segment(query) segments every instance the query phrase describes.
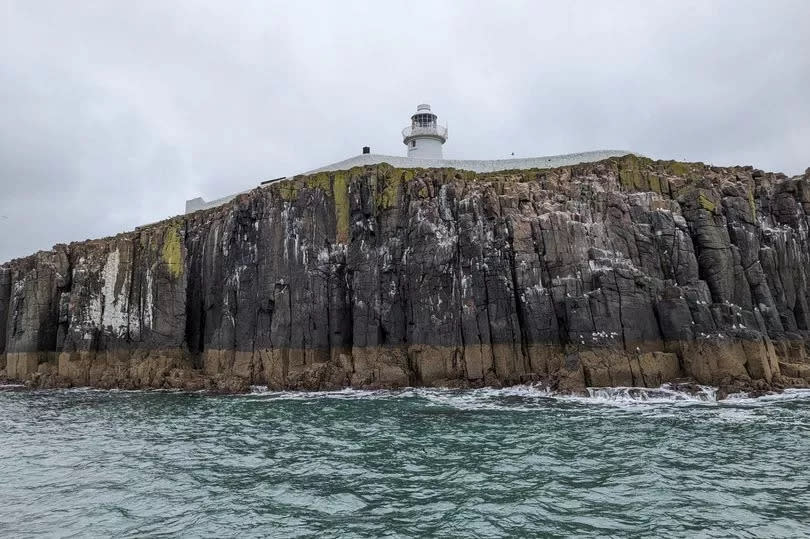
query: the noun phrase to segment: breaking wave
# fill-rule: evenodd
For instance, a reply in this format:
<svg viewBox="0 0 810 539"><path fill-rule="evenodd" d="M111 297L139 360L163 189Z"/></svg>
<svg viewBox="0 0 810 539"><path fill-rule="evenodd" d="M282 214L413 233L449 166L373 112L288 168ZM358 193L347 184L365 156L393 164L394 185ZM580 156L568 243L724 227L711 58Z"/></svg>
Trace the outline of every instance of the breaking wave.
<svg viewBox="0 0 810 539"><path fill-rule="evenodd" d="M643 407L647 405L708 405L712 406L735 405L765 405L769 403L797 399L810 399L810 389L791 389L769 395L754 397L741 393L729 395L725 400L717 400L717 387L698 385L688 391L665 384L657 388L631 387L588 387L586 396L554 392L541 385L525 385L502 388L459 389L441 388L408 388L393 390L366 390L349 388L332 391L272 391L263 386L254 386L251 393L243 398L260 400L303 401L317 399L340 400L409 399L423 399L428 405L453 407L462 410L494 410L531 411L556 403L629 407Z"/></svg>

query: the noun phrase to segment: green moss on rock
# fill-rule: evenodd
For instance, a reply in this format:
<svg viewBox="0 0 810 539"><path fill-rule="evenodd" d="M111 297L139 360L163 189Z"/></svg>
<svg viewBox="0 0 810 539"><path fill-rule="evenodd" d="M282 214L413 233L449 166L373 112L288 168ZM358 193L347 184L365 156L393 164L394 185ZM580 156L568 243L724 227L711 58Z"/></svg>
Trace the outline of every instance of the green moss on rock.
<svg viewBox="0 0 810 539"><path fill-rule="evenodd" d="M648 181L650 190L658 193L662 195L662 190L661 181L659 176L654 174L648 174Z"/></svg>
<svg viewBox="0 0 810 539"><path fill-rule="evenodd" d="M280 182L278 189L281 198L286 201L292 201L297 199L298 195L298 180L289 180Z"/></svg>
<svg viewBox="0 0 810 539"><path fill-rule="evenodd" d="M627 189L638 190L647 190L649 186L642 164L638 157L634 155L627 155L619 160L618 164L620 184Z"/></svg>
<svg viewBox="0 0 810 539"><path fill-rule="evenodd" d="M395 169L390 164L386 163L381 163L377 165L377 178L389 178L393 173Z"/></svg>
<svg viewBox="0 0 810 539"><path fill-rule="evenodd" d="M349 222L350 218L349 187L349 177L347 172L343 171L335 172L332 188L335 206L336 230L336 241L339 243L347 243L349 239L350 233Z"/></svg>
<svg viewBox="0 0 810 539"><path fill-rule="evenodd" d="M667 162L666 170L671 174L677 176L686 177L690 177L691 169L688 164L680 162L674 161Z"/></svg>

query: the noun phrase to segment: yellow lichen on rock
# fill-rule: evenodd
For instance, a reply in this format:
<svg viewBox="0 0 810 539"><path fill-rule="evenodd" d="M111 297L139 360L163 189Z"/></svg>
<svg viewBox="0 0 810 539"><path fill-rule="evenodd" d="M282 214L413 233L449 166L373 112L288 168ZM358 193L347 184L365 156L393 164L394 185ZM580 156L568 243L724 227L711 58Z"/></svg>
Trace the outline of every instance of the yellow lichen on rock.
<svg viewBox="0 0 810 539"><path fill-rule="evenodd" d="M324 191L329 191L331 186L329 177L326 172L322 172L317 174L307 177L305 181L306 186L311 189L320 189Z"/></svg>
<svg viewBox="0 0 810 539"><path fill-rule="evenodd" d="M402 184L412 181L415 173L411 170L405 170L395 170L384 179L383 188L377 199L378 208L383 209L388 209L398 207L398 202Z"/></svg>
<svg viewBox="0 0 810 539"><path fill-rule="evenodd" d="M162 258L166 265L171 276L176 279L182 275L183 271L183 259L181 239L178 223L172 222L165 230L162 252Z"/></svg>
<svg viewBox="0 0 810 539"><path fill-rule="evenodd" d="M702 193L700 193L698 197L698 203L703 209L708 211L714 213L716 209L716 204L710 200L707 196Z"/></svg>
<svg viewBox="0 0 810 539"><path fill-rule="evenodd" d="M751 218L753 222L756 222L756 218L757 214L756 209L756 204L753 192L754 191L750 190L748 192L748 198L749 204L751 211Z"/></svg>

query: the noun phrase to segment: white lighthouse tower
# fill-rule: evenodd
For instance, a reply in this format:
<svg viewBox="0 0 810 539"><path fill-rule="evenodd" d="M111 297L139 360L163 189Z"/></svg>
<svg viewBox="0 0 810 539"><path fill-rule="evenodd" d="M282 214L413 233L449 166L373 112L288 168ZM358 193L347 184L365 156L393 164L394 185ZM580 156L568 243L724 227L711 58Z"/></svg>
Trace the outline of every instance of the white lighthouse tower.
<svg viewBox="0 0 810 539"><path fill-rule="evenodd" d="M490 160L444 160L443 155L443 145L448 137L448 128L437 124L437 115L431 112L430 104L419 104L415 113L411 117L411 125L402 130L403 141L408 149L407 157L376 154L372 154L369 146L363 146L362 154L303 173L309 175L333 171L347 171L359 166L363 167L385 163L396 168L451 168L479 173L485 173L512 170L545 169L559 167L566 167L581 163L590 163L614 157L626 156L633 152L609 150L552 156ZM186 214L220 206L230 202L240 195L252 192L246 189L240 193L223 197L212 201L206 201L199 197L186 202ZM294 180L298 175L293 175L262 181L260 185L264 188L281 181Z"/></svg>
<svg viewBox="0 0 810 539"><path fill-rule="evenodd" d="M437 125L437 116L431 112L430 104L419 104L415 114L411 116L412 123L402 131L403 141L408 149L408 157L424 159L443 159L442 148L448 137L447 127Z"/></svg>

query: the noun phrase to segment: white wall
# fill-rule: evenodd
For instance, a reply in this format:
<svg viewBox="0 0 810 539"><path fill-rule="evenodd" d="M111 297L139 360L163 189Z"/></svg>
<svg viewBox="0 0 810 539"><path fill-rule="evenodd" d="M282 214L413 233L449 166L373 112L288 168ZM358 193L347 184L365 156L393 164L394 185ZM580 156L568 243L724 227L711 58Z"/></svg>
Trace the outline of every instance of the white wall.
<svg viewBox="0 0 810 539"><path fill-rule="evenodd" d="M443 155L442 150L443 144L440 140L433 138L418 138L408 143L408 157L412 158L429 159L442 159ZM412 146L415 141L416 147Z"/></svg>
<svg viewBox="0 0 810 539"><path fill-rule="evenodd" d="M445 160L441 158L419 158L373 154L363 154L303 173L307 175L327 171L348 170L357 166L366 166L386 163L397 168L450 168L473 171L479 173L526 169L545 169L598 161L614 157L621 157L635 152L616 150L603 150L562 155L494 160ZM186 201L186 214L218 206L228 202L239 194L228 196L209 202L199 198ZM416 141L418 150L421 141ZM438 148L441 152L441 143ZM285 178L276 181L284 181Z"/></svg>

